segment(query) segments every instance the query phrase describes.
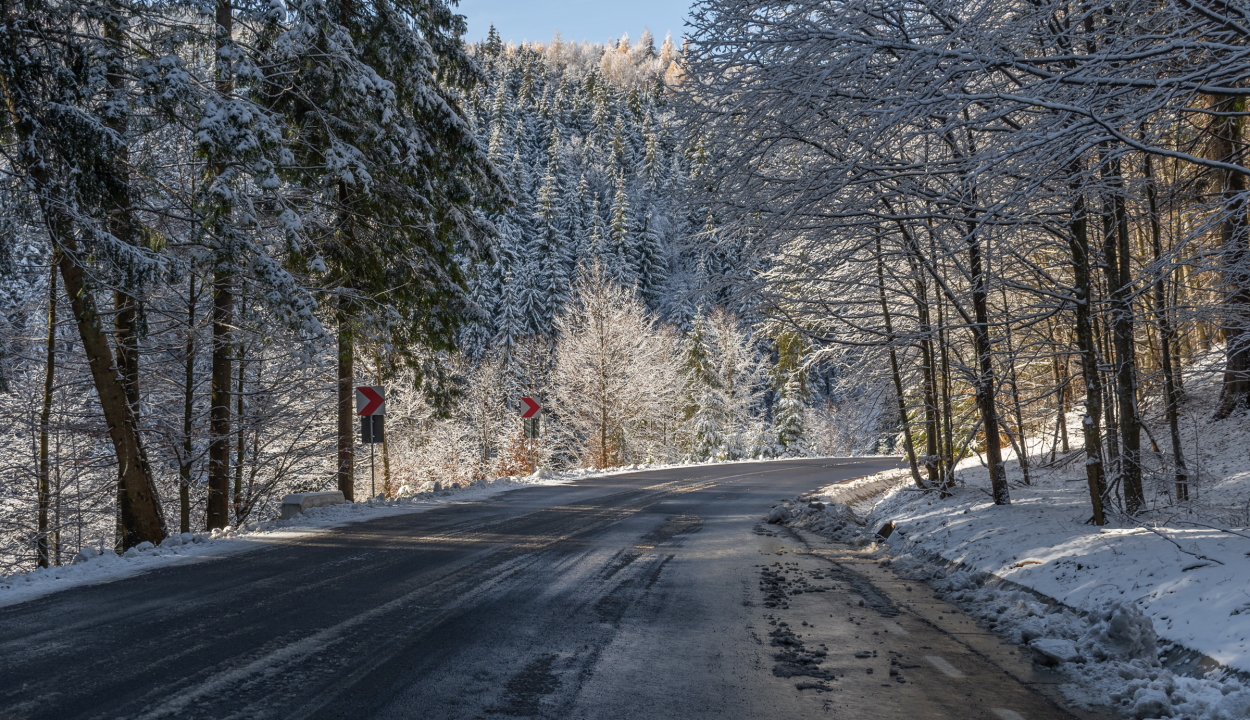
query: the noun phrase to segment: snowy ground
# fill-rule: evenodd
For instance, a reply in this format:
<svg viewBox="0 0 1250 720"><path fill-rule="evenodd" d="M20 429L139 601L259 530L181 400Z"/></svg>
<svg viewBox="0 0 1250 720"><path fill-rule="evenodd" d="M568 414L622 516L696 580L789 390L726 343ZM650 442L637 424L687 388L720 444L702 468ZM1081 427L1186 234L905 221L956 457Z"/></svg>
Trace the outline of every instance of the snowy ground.
<svg viewBox="0 0 1250 720"><path fill-rule="evenodd" d="M904 576L925 580L1007 640L1027 646L1039 662L1059 666L1072 681L1064 691L1078 705L1114 704L1130 718L1250 719L1250 545L1245 508L1250 494L1250 423L1245 416L1212 423L1198 413L1213 406L1211 383L1193 382L1184 433L1202 442L1186 448L1197 476L1189 503L1177 503L1164 493L1171 483L1160 456L1148 453L1153 466L1150 509L1135 520L1118 513L1103 529L1087 524L1091 514L1081 454L1032 471L1032 486L1023 486L1018 462L1008 462L1012 505L994 506L989 495L988 472L975 457L963 463L958 473L960 484L947 499L914 490L908 473L885 473L860 484L887 482L892 487L868 502L847 494L845 486L833 486L778 507L769 518L874 548ZM897 528L887 542L875 544L873 534L889 521ZM1155 423L1154 437L1167 434Z"/></svg>
<svg viewBox="0 0 1250 720"><path fill-rule="evenodd" d="M1040 663L1060 666L1073 682L1064 688L1069 698L1083 707L1113 702L1129 717L1236 720L1250 717L1250 687L1228 670L1250 671L1250 539L1214 530L1157 526L1096 528L1085 524L1089 512L1075 488L1058 484L1013 489L1013 505L997 507L989 503L982 478L969 471L966 485L944 500L897 485L884 498L851 508L834 502L821 509L808 504L841 490L837 486L774 509L774 517L831 537L872 545L872 533L891 520L898 527L888 541L875 546L883 559L906 577L926 581L1008 641L1026 645ZM1201 654L1225 667L1200 666Z"/></svg>
<svg viewBox="0 0 1250 720"><path fill-rule="evenodd" d="M104 544L80 552L72 564L0 576L0 608L73 587L122 579L161 567L230 555L255 549L265 544L325 531L330 528L392 515L422 512L452 503L476 501L508 490L538 485L561 485L580 479L647 470L658 470L685 465L631 465L606 470L540 471L530 476L481 481L462 487L438 489L431 482L415 488L403 487L400 494L409 496L389 501L379 499L349 504L313 508L290 520L247 523L241 527L203 533L186 533L169 537L158 547L140 545L119 556ZM760 462L755 459L735 462Z"/></svg>

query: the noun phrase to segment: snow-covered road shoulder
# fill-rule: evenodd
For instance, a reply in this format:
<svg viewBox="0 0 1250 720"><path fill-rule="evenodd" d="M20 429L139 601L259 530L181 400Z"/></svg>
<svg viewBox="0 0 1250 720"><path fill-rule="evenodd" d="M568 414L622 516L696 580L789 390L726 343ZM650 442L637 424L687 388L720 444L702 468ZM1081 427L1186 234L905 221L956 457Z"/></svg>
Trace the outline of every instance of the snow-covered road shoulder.
<svg viewBox="0 0 1250 720"><path fill-rule="evenodd" d="M1132 602L1150 619L1159 638L1198 651L1237 671L1250 672L1250 544L1250 538L1210 528L1151 526L1097 528L1088 524L1088 499L1068 488L1013 488L1013 502L1007 506L994 506L977 487L956 488L948 499L914 493L897 493L875 508L871 520L895 522L897 530L889 545L900 554L916 549L959 565L966 572L983 573L1012 582L1087 613L1111 602Z"/></svg>
<svg viewBox="0 0 1250 720"><path fill-rule="evenodd" d="M1250 533L1179 524L1131 524L1099 528L1089 525L1088 499L1075 482L1012 488L1012 505L995 507L973 471L966 486L954 488L949 498L915 491L904 474L884 474L858 482L890 486L884 496L850 507L840 502L838 485L780 505L769 518L843 541L875 546L883 559L906 577L927 581L1004 639L1029 647L1037 661L1064 669L1075 682L1064 691L1080 705L1117 704L1129 718L1186 717L1195 720L1232 720L1250 717L1250 690L1224 669L1198 666L1191 660L1205 656L1242 674L1250 671ZM884 543L873 534L889 521L894 531ZM1169 661L1190 658L1189 666Z"/></svg>

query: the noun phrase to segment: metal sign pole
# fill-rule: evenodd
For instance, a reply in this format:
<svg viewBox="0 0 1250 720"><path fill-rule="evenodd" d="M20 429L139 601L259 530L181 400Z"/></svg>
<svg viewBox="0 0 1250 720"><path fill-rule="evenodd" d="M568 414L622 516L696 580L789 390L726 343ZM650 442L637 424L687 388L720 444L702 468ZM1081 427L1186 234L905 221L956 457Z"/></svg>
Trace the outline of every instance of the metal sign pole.
<svg viewBox="0 0 1250 720"><path fill-rule="evenodd" d="M361 441L370 446L370 504L376 496L376 453L373 445L382 442L383 432L383 421L385 413L385 395L383 386L361 386L356 388L357 413L361 418Z"/></svg>

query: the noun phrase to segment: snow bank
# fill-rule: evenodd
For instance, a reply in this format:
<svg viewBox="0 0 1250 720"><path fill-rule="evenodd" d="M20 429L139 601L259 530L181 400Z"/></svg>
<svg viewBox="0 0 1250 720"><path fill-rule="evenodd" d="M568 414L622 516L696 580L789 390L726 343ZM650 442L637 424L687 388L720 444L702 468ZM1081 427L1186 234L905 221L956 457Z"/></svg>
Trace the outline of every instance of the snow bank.
<svg viewBox="0 0 1250 720"><path fill-rule="evenodd" d="M987 474L980 466L962 470L963 485L946 498L911 490L897 472L861 479L859 487L888 487L884 497L857 505L836 501L847 492L835 485L775 507L768 518L872 549L906 578L924 580L1006 640L1023 645L1038 663L1055 666L1071 680L1064 692L1079 706L1112 703L1132 718L1184 717L1193 720L1232 720L1250 717L1250 687L1228 670L1250 671L1250 533L1176 524L1137 524L1123 518L1119 526L1099 528L1085 524L1091 513L1082 478L1068 478L1063 469L1034 472L1035 486L1012 488L1012 505L995 507L989 499ZM886 541L875 533L889 521L895 528ZM1204 654L1222 667L1194 661Z"/></svg>

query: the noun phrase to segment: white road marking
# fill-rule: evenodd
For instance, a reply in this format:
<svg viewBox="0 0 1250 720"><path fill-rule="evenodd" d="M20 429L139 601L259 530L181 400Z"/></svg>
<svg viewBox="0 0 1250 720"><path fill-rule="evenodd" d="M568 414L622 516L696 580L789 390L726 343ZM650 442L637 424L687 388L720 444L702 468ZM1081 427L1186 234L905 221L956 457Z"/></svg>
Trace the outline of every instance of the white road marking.
<svg viewBox="0 0 1250 720"><path fill-rule="evenodd" d="M1011 710L1003 708L993 708L992 711L1000 720L1025 720L1021 715Z"/></svg>
<svg viewBox="0 0 1250 720"><path fill-rule="evenodd" d="M964 674L943 658L939 656L925 656L925 660L927 661L942 673L952 678L963 678Z"/></svg>
<svg viewBox="0 0 1250 720"><path fill-rule="evenodd" d="M882 625L890 633L901 635L909 635L910 633L904 629L896 622L888 620L883 620Z"/></svg>

